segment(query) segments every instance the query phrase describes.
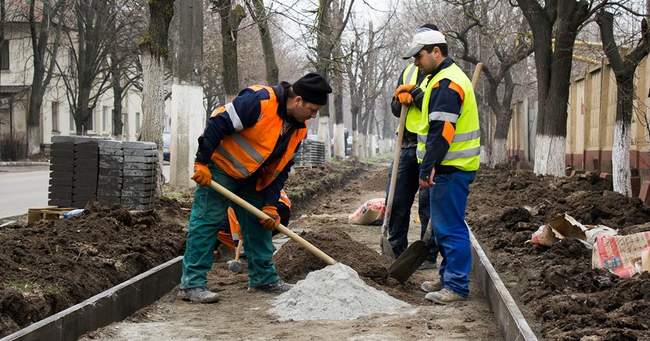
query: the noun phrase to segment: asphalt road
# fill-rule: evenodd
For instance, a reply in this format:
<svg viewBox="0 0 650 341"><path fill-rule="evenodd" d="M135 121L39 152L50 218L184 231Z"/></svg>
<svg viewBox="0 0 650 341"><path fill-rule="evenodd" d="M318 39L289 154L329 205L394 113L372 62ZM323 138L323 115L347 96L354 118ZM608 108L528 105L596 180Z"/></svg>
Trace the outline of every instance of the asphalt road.
<svg viewBox="0 0 650 341"><path fill-rule="evenodd" d="M0 218L2 218L26 214L28 208L41 207L47 206L48 200L49 172L49 166L30 166L28 167L0 167ZM163 165L163 173L169 182L169 165Z"/></svg>
<svg viewBox="0 0 650 341"><path fill-rule="evenodd" d="M40 207L47 206L48 196L49 166L31 166L29 167L0 167L0 218L25 214L30 207Z"/></svg>

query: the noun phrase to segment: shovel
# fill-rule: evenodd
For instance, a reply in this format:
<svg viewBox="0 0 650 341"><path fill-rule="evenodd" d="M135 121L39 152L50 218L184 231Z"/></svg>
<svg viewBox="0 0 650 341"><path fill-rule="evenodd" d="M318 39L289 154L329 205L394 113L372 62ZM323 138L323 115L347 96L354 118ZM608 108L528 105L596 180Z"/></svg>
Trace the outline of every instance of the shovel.
<svg viewBox="0 0 650 341"><path fill-rule="evenodd" d="M426 259L429 253L431 238L426 237L427 233L431 234L431 220L430 220L424 240L418 240L412 243L393 263L389 268L389 276L394 278L403 283L415 272ZM472 86L475 87L478 81L482 67L482 63L477 63L472 79ZM395 172L395 167L393 169Z"/></svg>
<svg viewBox="0 0 650 341"><path fill-rule="evenodd" d="M328 265L332 265L337 263L334 259L283 225L280 224L275 228L279 231L295 241L311 253L322 260ZM244 200L227 189L214 181L211 180L210 187L230 200L245 209L250 213L263 220L266 219L271 219L268 215L263 212Z"/></svg>
<svg viewBox="0 0 650 341"><path fill-rule="evenodd" d="M400 156L401 146L404 133L404 128L406 120L406 116L408 109L407 105L402 105L400 117L397 132L397 138L395 148L388 194L385 210L380 239L380 247L383 255L389 256L390 258L394 259L394 252L388 240L388 225L390 220L395 189Z"/></svg>

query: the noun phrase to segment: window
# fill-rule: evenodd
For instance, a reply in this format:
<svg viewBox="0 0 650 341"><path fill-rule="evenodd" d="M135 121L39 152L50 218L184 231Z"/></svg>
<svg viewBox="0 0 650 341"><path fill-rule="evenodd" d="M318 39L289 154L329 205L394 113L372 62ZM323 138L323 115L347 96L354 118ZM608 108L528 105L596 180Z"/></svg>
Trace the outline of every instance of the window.
<svg viewBox="0 0 650 341"><path fill-rule="evenodd" d="M135 121L136 129L136 133L139 133L141 126L141 116L140 112L136 112Z"/></svg>
<svg viewBox="0 0 650 341"><path fill-rule="evenodd" d="M59 132L59 103L55 101L51 101L51 107L52 127L52 131L55 132Z"/></svg>
<svg viewBox="0 0 650 341"><path fill-rule="evenodd" d="M110 111L108 106L103 106L102 109L102 128L104 132L109 132L110 134Z"/></svg>
<svg viewBox="0 0 650 341"><path fill-rule="evenodd" d="M0 43L0 70L9 70L9 41L7 40L1 40Z"/></svg>

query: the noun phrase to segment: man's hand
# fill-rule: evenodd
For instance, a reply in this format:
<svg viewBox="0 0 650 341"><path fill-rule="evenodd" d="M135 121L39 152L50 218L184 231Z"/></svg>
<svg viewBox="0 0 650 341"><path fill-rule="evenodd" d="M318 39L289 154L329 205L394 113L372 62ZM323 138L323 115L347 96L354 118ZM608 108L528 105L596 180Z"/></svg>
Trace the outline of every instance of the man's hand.
<svg viewBox="0 0 650 341"><path fill-rule="evenodd" d="M262 211L271 218L269 219L260 219L260 224L266 229L273 231L276 227L280 225L280 217L278 212L276 206L272 205L264 205Z"/></svg>
<svg viewBox="0 0 650 341"><path fill-rule="evenodd" d="M430 175L428 179L419 179L419 188L422 189L428 188L432 187L435 183L434 181L435 171L435 167L434 169L433 167Z"/></svg>
<svg viewBox="0 0 650 341"><path fill-rule="evenodd" d="M394 97L398 98L400 93L410 93L414 88L415 90L415 85L407 84L403 84L399 86L398 86L395 91L393 97Z"/></svg>
<svg viewBox="0 0 650 341"><path fill-rule="evenodd" d="M398 101L403 105L409 105L413 102L413 98L411 94L408 92L401 92L403 93L399 93L397 96Z"/></svg>
<svg viewBox="0 0 650 341"><path fill-rule="evenodd" d="M204 186L209 186L211 182L212 178L211 172L208 167L208 166L199 162L195 162L194 167L194 173L192 179L198 184Z"/></svg>

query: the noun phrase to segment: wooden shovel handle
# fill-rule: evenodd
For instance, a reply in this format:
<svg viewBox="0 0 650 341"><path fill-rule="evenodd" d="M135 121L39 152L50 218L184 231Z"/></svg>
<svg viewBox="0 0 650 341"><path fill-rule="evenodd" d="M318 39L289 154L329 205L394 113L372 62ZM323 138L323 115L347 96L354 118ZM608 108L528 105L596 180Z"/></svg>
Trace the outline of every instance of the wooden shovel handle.
<svg viewBox="0 0 650 341"><path fill-rule="evenodd" d="M211 181L210 187L216 191L254 215L258 218L263 220L267 219L271 219L268 215L219 184L215 181ZM334 259L283 225L279 224L276 229L298 243L303 247L329 265L332 265L337 263Z"/></svg>
<svg viewBox="0 0 650 341"><path fill-rule="evenodd" d="M480 77L480 74L482 70L483 64L484 63L478 63L475 68L472 78L471 83L472 83L472 87L475 88Z"/></svg>

